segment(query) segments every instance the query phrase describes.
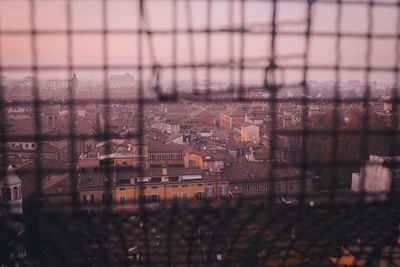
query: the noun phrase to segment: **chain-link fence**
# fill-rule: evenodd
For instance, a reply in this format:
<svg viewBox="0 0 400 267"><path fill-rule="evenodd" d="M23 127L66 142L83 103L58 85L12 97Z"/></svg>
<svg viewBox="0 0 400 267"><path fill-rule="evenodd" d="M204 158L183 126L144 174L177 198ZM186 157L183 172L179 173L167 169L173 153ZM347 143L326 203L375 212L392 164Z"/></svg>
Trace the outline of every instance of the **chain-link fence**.
<svg viewBox="0 0 400 267"><path fill-rule="evenodd" d="M37 145L30 156L36 159L28 166L22 164L25 177L22 182L31 184L31 197L24 201L24 215L1 215L1 263L5 265L65 265L232 266L400 266L399 249L400 224L397 198L398 104L400 53L400 1L328 0L185 0L109 1L58 0L54 1L38 0L1 0L0 7L0 73L9 76L20 74L32 76L25 86L30 92L12 97L20 85L5 82L5 76L0 76L0 137L4 170L13 155L7 145L13 142L30 142ZM146 146L147 113L162 106L219 106L248 107L256 105L263 108L265 134L264 167L271 186L267 195L187 202L166 201L155 205L145 205L146 200L134 202L134 208L117 211L111 202L94 203L89 211L82 201L83 168L77 164L81 151L80 142L104 142L104 155L114 154L112 141L121 137L112 130L115 110L122 104L133 122L124 138L141 148ZM357 174L363 162L367 162L370 154L378 154L381 159L368 164L388 167L393 173L383 201L364 201L371 193L365 185L366 173ZM294 200L282 198L276 183L280 170L298 169L299 190ZM53 164L42 155L50 152L43 141L54 142L65 140L70 144L64 165ZM67 76L62 96L49 97L41 80L58 73ZM131 72L135 77L134 85L118 97L109 78L117 72ZM289 160L275 160L280 150L282 136L301 136L294 140L298 154ZM69 191L49 191L42 179L52 172L67 176ZM27 131L11 131L10 111L19 108L30 111L30 124L21 125ZM47 131L55 118L45 115L52 106L63 106L66 114L63 131ZM138 164L126 172L137 179L148 177L146 158L138 152ZM95 109L94 129L82 130L79 111ZM289 106L297 111L295 126L282 126L282 110ZM78 85L92 90L77 90L77 77L98 75L100 86ZM114 182L110 177L101 183L105 194L112 194ZM60 195L70 200L56 205L45 200ZM103 167L100 176L113 177L116 168ZM138 186L137 195L144 195L145 186ZM384 86L377 85L375 78L387 81ZM220 181L208 172L210 183ZM306 186L311 172L313 189ZM50 21L61 16L60 23ZM324 83L311 80L332 80ZM345 84L346 78L354 81Z"/></svg>

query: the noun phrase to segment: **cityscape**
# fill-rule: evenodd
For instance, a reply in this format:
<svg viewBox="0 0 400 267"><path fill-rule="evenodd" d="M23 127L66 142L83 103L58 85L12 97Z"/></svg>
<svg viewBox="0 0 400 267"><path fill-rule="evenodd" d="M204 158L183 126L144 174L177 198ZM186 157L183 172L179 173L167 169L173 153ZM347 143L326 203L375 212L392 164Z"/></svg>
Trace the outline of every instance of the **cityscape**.
<svg viewBox="0 0 400 267"><path fill-rule="evenodd" d="M368 58L371 44L366 46L367 61L350 65L341 64L340 50L354 49L353 45L332 48L337 60L333 65L315 65L306 61L311 46L305 45L304 63L288 66L275 49L283 49L287 44L275 44L274 37L291 33L275 25L276 2L288 4L288 0L272 1L272 32L263 23L243 24L245 13L256 18L264 16L252 7L245 10L245 3L254 1L222 1L241 14L242 28L236 28L233 18L228 28L200 30L207 43L211 35L224 34L232 41L230 45L217 41L218 49L206 43L206 62L195 57L194 40L190 40L189 63L181 64L175 59L187 52L178 49L180 35L196 36L196 23L206 18L196 16L189 3L184 12L192 21L185 32L181 23L183 2L173 0L172 30L151 29L147 9L157 9L150 1L120 1L138 3L139 32L125 30L115 33L105 25L100 35L124 34L140 40L147 38L151 64L141 60L140 52L133 66L114 66L106 54L104 63L79 65L70 51L60 73L57 64L40 65L40 56L50 59L58 44L49 42L48 55L32 44L32 64L21 63L23 51L8 36L29 35L34 40L44 35L65 34L68 46L86 50L79 56L84 56L101 43L107 49L106 41L88 40L85 45L68 41L69 36L99 34L96 30L71 28L71 17L89 26L97 15L90 10L102 2L102 11L129 17L122 9L107 7L106 0L86 4L75 16L74 1L59 0L67 6L67 31L40 29L39 24L50 25L40 14L53 20L56 8L43 9L45 1L31 1L31 19L38 12L38 23L25 22L33 27L29 32L12 28L10 13L0 10L0 266L300 266L400 266L400 148L398 95L400 61L399 20L394 35L384 32L371 32L361 37L345 30L333 35L338 39L354 35L364 41L376 38L394 41L390 53L377 45L383 63L394 57L395 66L385 67ZM268 63L243 57L244 41L239 41L247 34L266 35L271 44L267 54ZM163 42L153 42L158 33L173 37L172 50L163 49ZM400 15L400 5L390 1L371 1L368 7L393 7ZM1 1L0 9L24 13L22 5ZM153 50L172 56L172 65L154 59ZM213 61L207 54L224 54L229 50L230 57L227 62ZM312 38L311 15L307 12L308 26L299 38ZM213 2L215 13L226 10L214 1L200 1L210 9ZM314 69L332 71L329 75L308 74ZM162 24L165 18L161 10L153 24ZM296 15L295 9L283 6L278 10ZM348 3L339 1L332 4L346 10ZM310 8L325 1L304 1ZM261 49L254 40L249 42L253 50ZM245 74L250 68L262 75ZM377 13L377 29L383 26ZM239 59L236 50L231 46L241 47ZM112 50L124 54L122 47ZM121 45L123 41L108 37ZM14 21L19 28L24 22ZM288 20L289 26L299 22Z"/></svg>

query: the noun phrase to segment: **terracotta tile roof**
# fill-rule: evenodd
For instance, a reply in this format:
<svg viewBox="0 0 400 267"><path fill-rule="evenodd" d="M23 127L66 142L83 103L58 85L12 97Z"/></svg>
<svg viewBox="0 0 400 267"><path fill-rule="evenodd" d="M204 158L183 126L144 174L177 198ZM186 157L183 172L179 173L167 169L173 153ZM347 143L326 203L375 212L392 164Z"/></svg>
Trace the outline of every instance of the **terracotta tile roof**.
<svg viewBox="0 0 400 267"><path fill-rule="evenodd" d="M224 175L226 179L231 180L260 180L258 179L267 180L271 180L271 164L262 162L263 163L251 162L244 161L242 162L236 162L225 167ZM278 167L278 166L273 169L272 175L275 180L290 178L297 179L301 176L301 172L300 168L292 167ZM310 175L310 173L307 174Z"/></svg>

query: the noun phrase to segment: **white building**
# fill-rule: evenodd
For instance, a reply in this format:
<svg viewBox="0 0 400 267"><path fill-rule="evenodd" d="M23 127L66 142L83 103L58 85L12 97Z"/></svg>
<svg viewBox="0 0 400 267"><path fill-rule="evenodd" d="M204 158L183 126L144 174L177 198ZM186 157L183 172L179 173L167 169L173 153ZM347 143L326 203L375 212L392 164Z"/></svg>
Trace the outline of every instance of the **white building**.
<svg viewBox="0 0 400 267"><path fill-rule="evenodd" d="M387 194L391 188L393 179L397 179L400 169L392 163L396 163L400 158L393 159L389 157L385 157L370 155L369 161L364 164L361 168L360 173L352 173L352 183L351 187L352 191L358 193L365 192L367 196L367 199L378 199L385 200Z"/></svg>
<svg viewBox="0 0 400 267"><path fill-rule="evenodd" d="M10 165L4 175L3 180L0 180L0 219L4 227L3 227L10 235L11 239L9 239L12 249L9 250L8 259L10 261L10 265L2 265L0 262L0 266L24 266L24 262L27 254L24 240L25 230L25 226L22 219L16 219L23 214L23 210L22 203L23 199L22 192L22 182L16 173L14 168ZM12 237L16 235L19 238Z"/></svg>
<svg viewBox="0 0 400 267"><path fill-rule="evenodd" d="M68 88L68 80L66 79L51 79L46 81L46 88L51 90L66 89Z"/></svg>
<svg viewBox="0 0 400 267"><path fill-rule="evenodd" d="M127 74L119 75L111 75L109 79L109 87L112 88L117 88L134 87L135 80L133 75L126 73Z"/></svg>
<svg viewBox="0 0 400 267"><path fill-rule="evenodd" d="M3 180L0 185L1 189L1 195L2 201L6 208L6 212L10 214L17 214L21 215L23 211L22 206L22 199L23 201L22 192L22 182L18 176L15 172L14 168L10 165L8 168Z"/></svg>

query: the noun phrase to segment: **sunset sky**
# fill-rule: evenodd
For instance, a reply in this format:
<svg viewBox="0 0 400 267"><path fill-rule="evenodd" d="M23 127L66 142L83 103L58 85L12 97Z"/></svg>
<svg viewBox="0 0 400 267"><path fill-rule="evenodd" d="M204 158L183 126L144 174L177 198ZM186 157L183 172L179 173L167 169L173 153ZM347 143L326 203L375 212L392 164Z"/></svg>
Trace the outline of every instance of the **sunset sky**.
<svg viewBox="0 0 400 267"><path fill-rule="evenodd" d="M12 34L14 30L23 31L30 31L29 2L24 0L4 0L0 2L1 56L2 67L17 66L32 66L31 39L29 34ZM52 35L38 34L37 38L38 66L67 66L67 37L62 31L67 27L66 2L62 0L40 0L35 2L36 13L35 20L37 30L55 30L61 32ZM376 67L393 68L395 64L396 39L392 36L398 31L397 26L400 9L395 7L384 7L376 6L373 10L373 34L387 34L390 38L373 40L372 45L371 64ZM75 34L72 38L73 66L103 65L102 36L96 32L92 34ZM134 65L138 63L137 34L109 34L108 39L108 61L110 68L114 65ZM102 2L97 0L72 0L71 6L73 30L102 30ZM107 18L109 30L138 29L138 1L113 0L107 2ZM277 21L279 31L304 32L307 6L306 1L292 2L281 1L278 5ZM293 65L301 66L305 63L301 57L305 47L305 39L303 35L293 36L278 35L276 43L278 62L280 66ZM265 66L270 52L270 43L271 39L269 35L246 35L245 41L244 58L247 65ZM368 27L368 5L343 5L341 25L343 32L366 34ZM245 7L245 26L255 30L268 29L271 21L272 10L270 1L247 1ZM367 38L343 38L341 44L341 66L365 67L366 63L365 59ZM310 64L333 66L335 62L335 37L322 37L312 36L309 58ZM148 0L146 4L151 29L172 30L172 1L162 0ZM154 46L156 62L150 59L148 38L144 37L143 48L144 64L172 64L172 35L154 35L152 41ZM333 4L315 4L313 11L312 32L336 32L337 5ZM210 53L212 62L227 62L229 58L229 34L212 34ZM229 1L219 0L212 2L211 24L212 28L228 28L228 11ZM193 27L204 29L207 24L207 1L196 0L190 2ZM187 34L178 35L177 56L179 64L190 63L189 39ZM196 34L194 38L195 59L197 63L206 62L206 34ZM178 29L186 29L188 16L186 2L178 0ZM310 71L308 80L330 80L335 78L333 70L328 71ZM393 82L394 74L390 71L371 73L371 80ZM365 74L361 71L341 71L341 80L354 79L364 79ZM262 71L245 70L245 80L257 82L263 79ZM295 82L301 79L302 71L286 70L284 79L288 82ZM229 79L229 71L213 70L211 79L221 81ZM101 77L101 71L89 71L77 70L78 76L84 78ZM66 73L62 71L40 71L40 77L65 77ZM240 34L236 33L233 45L235 50L235 61L240 59ZM240 26L240 1L235 1L234 26ZM192 79L190 70L179 70L178 80L188 80ZM111 74L129 72L136 76L136 70L111 70ZM23 73L3 71L6 76L15 77ZM162 76L168 81L171 77L169 70L164 70ZM205 71L198 70L198 78L205 78ZM234 79L240 79L237 70ZM249 60L257 58L257 63ZM288 55L294 56L285 60ZM150 74L145 72L146 79Z"/></svg>

